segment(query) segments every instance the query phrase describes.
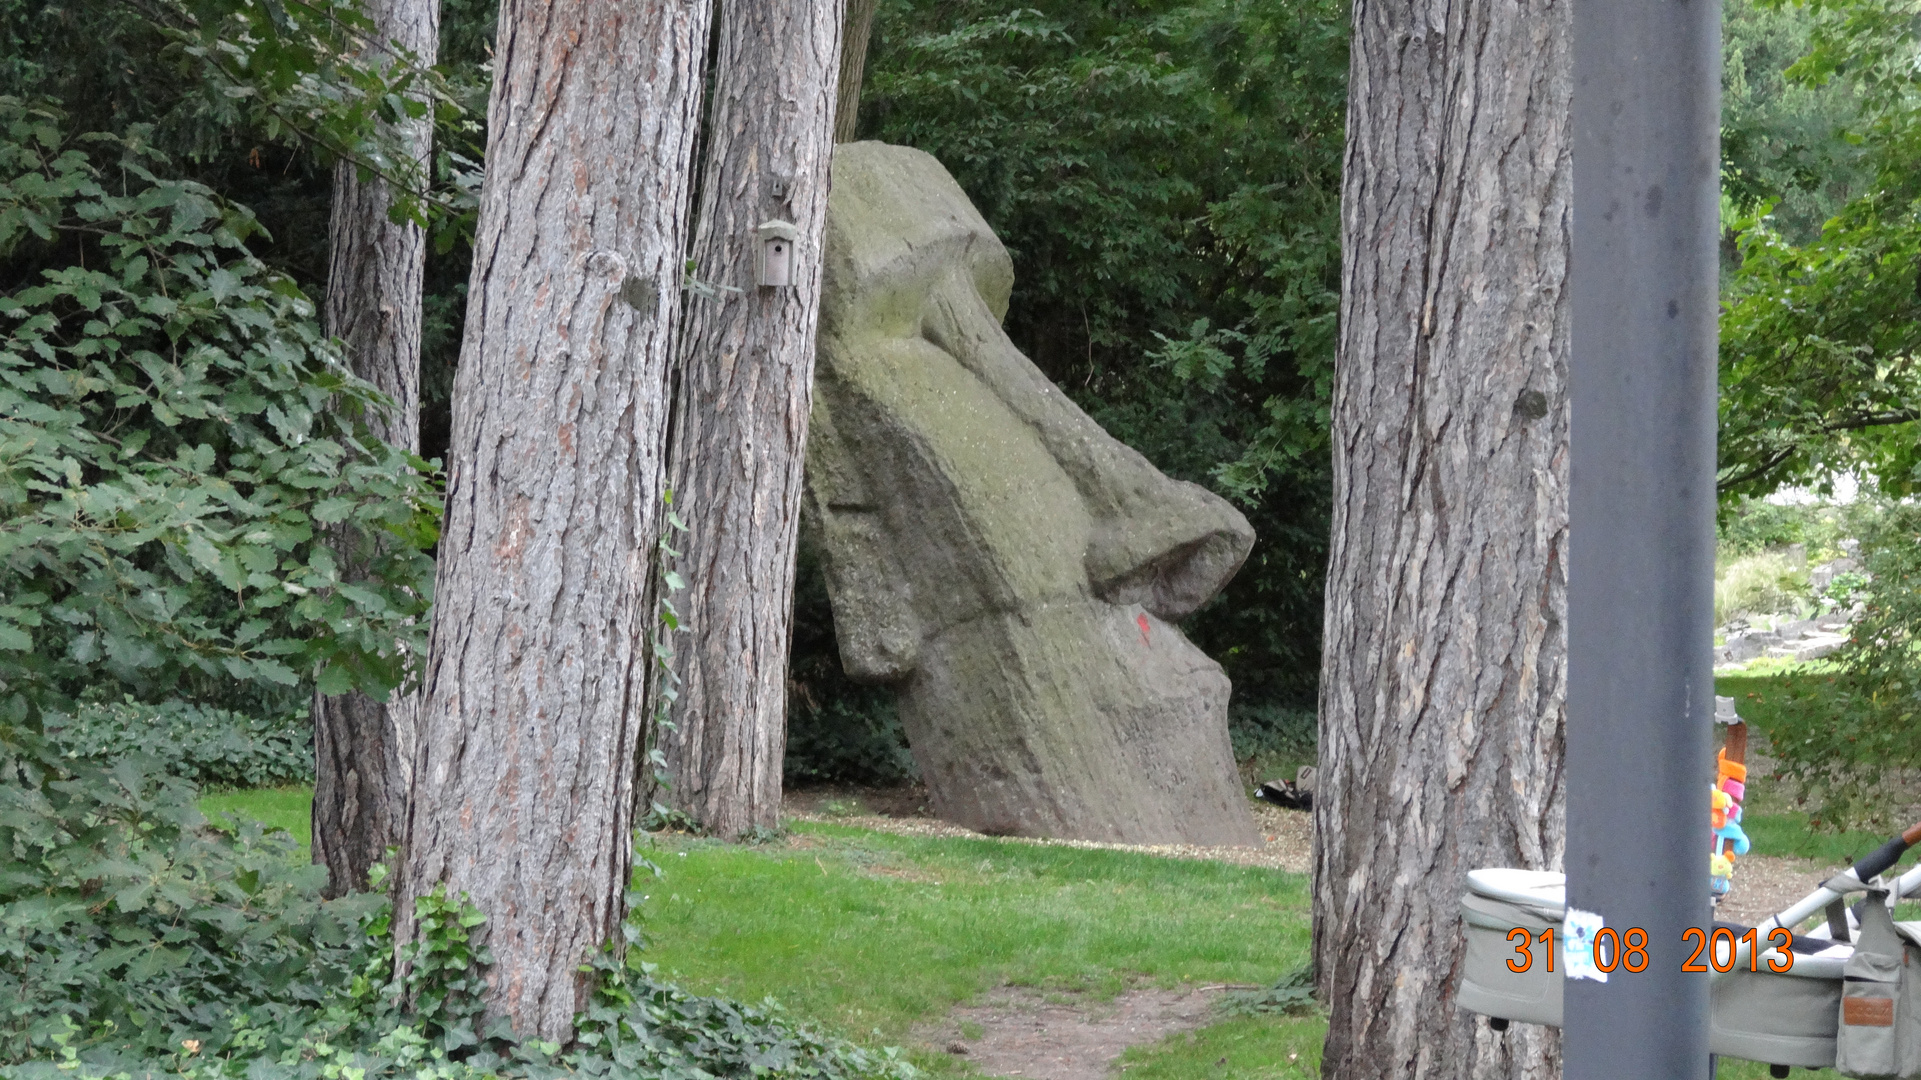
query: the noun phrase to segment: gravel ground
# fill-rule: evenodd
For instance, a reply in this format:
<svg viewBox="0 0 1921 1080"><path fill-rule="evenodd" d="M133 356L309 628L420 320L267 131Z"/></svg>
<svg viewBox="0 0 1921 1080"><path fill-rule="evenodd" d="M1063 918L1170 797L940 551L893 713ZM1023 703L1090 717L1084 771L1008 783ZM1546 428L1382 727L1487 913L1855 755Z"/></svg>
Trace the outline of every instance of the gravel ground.
<svg viewBox="0 0 1921 1080"><path fill-rule="evenodd" d="M1816 861L1756 855L1739 858L1735 869L1732 889L1716 910L1716 919L1753 925L1801 899L1844 867L1825 865Z"/></svg>
<svg viewBox="0 0 1921 1080"><path fill-rule="evenodd" d="M1251 808L1264 841L1261 847L1214 847L1183 845L1135 845L1090 841L986 836L932 817L926 810L924 789L869 789L838 787L804 789L787 798L783 815L791 820L845 825L911 836L979 838L1011 843L1139 852L1163 857L1210 860L1307 873L1311 855L1310 815L1255 803Z"/></svg>

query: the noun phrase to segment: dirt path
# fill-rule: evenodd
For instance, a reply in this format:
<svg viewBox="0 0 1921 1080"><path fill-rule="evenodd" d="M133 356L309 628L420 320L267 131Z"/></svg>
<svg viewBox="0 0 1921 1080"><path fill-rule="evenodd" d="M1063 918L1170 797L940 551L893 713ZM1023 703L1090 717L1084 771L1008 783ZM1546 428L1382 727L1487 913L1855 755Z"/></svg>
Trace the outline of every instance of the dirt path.
<svg viewBox="0 0 1921 1080"><path fill-rule="evenodd" d="M1214 1003L1230 987L1214 986L1191 989L1134 989L1105 1002L1080 995L1004 986L952 1011L939 1022L914 1030L911 1040L966 1061L986 1076L1041 1080L1104 1080L1124 1050L1205 1026L1215 1018ZM1143 845L985 836L934 818L927 809L924 788L893 788L821 787L789 792L783 815L792 820L845 825L902 835L990 839L997 842L1130 851L1170 858L1204 859L1307 873L1311 854L1310 815L1261 805L1252 808L1264 842L1260 848Z"/></svg>
<svg viewBox="0 0 1921 1080"><path fill-rule="evenodd" d="M1716 919L1753 925L1799 900L1844 867L1824 865L1816 861L1749 854L1739 859L1734 873L1732 890L1716 910Z"/></svg>
<svg viewBox="0 0 1921 1080"><path fill-rule="evenodd" d="M1084 1000L1080 995L1047 993L1026 988L1005 987L992 991L974 1003L956 1008L939 1024L914 1031L915 1039L969 1062L986 1075L1031 1080L1103 1080L1125 1049L1203 1026L1212 1018L1214 1002L1227 987L1215 986L1196 989L1141 989L1128 991L1107 1002Z"/></svg>

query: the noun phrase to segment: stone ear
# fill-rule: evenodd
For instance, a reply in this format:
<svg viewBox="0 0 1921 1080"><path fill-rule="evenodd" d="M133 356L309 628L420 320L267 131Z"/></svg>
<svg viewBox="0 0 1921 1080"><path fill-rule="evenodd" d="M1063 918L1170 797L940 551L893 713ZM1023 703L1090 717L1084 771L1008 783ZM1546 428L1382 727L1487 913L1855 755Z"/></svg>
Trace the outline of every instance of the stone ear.
<svg viewBox="0 0 1921 1080"><path fill-rule="evenodd" d="M918 667L922 630L914 609L913 590L908 573L899 565L878 506L866 490L866 482L836 431L827 394L816 394L808 443L802 526L823 566L843 668L849 677L859 682L899 682Z"/></svg>

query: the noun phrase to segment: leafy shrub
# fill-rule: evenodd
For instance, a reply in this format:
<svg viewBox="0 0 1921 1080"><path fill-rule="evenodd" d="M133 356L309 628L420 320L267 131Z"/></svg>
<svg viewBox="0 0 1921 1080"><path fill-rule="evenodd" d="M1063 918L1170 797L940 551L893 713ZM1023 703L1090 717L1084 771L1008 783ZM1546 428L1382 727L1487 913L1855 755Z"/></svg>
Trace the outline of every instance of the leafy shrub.
<svg viewBox="0 0 1921 1080"><path fill-rule="evenodd" d="M626 925L627 957L599 959L600 988L571 1048L515 1038L501 1023L480 1031L479 989L488 964L484 920L472 903L439 890L415 901L420 936L408 952L409 975L396 982L389 904L379 893L320 900L325 869L291 862L291 840L246 823L224 830L209 827L194 808L195 788L135 754L108 765L66 758L40 736L0 724L0 1077L15 1080L61 1077L329 1078L594 1077L910 1077L894 1051L871 1052L817 1034L782 1017L778 1010L689 995L658 981L640 956L638 927Z"/></svg>
<svg viewBox="0 0 1921 1080"><path fill-rule="evenodd" d="M1807 541L1811 520L1817 512L1817 507L1801 504L1779 505L1762 499L1738 498L1729 500L1722 508L1717 522L1719 547L1732 556L1746 556Z"/></svg>
<svg viewBox="0 0 1921 1080"><path fill-rule="evenodd" d="M166 774L211 787L269 787L314 780L312 727L304 711L274 719L264 719L222 709L176 701L153 704L137 703L129 696L120 702L82 704L72 715L50 714L45 721L47 736L66 757L113 760L135 753L153 760Z"/></svg>
<svg viewBox="0 0 1921 1080"><path fill-rule="evenodd" d="M1237 761L1260 755L1287 754L1305 755L1311 761L1317 741L1317 713L1310 709L1294 709L1270 705L1258 705L1230 710L1229 732L1233 753Z"/></svg>
<svg viewBox="0 0 1921 1080"><path fill-rule="evenodd" d="M259 229L251 214L196 184L163 179L143 133L68 137L57 112L0 97L0 502L0 712L16 719L90 689L122 687L142 697L211 697L239 684L291 687L314 675L328 693L358 686L380 694L398 685L423 643L440 502L427 464L373 438L355 416L391 403L350 373L314 321L313 305L290 281L268 271L244 246ZM334 544L353 548L369 579L344 582Z"/></svg>
<svg viewBox="0 0 1921 1080"><path fill-rule="evenodd" d="M1231 1015L1249 1015L1276 1014L1290 1016L1309 1016L1316 1012L1314 971L1311 964L1296 968L1283 975L1271 986L1259 989L1231 991L1220 999L1220 1009Z"/></svg>
<svg viewBox="0 0 1921 1080"><path fill-rule="evenodd" d="M371 897L323 904L318 898L326 870L292 863L290 839L244 824L228 834L209 828L194 806L194 786L161 771L151 759L129 754L108 765L64 757L42 738L18 728L0 726L0 1002L0 1062L19 1062L64 1032L73 1046L111 1046L135 1054L166 1054L183 1039L233 1024L243 1010L255 1025L280 1032L355 974L355 929Z"/></svg>
<svg viewBox="0 0 1921 1080"><path fill-rule="evenodd" d="M1766 552L1737 559L1720 568L1716 576L1714 618L1718 626L1739 615L1793 614L1809 601L1806 569L1783 552Z"/></svg>
<svg viewBox="0 0 1921 1080"><path fill-rule="evenodd" d="M1831 657L1841 669L1823 693L1797 701L1782 709L1769 736L1782 775L1798 781L1803 795L1817 800L1816 815L1825 823L1841 827L1852 822L1882 825L1874 789L1897 772L1921 767L1921 639L1921 505L1895 504L1868 518L1860 538L1865 574L1855 583L1867 598L1849 643Z"/></svg>
<svg viewBox="0 0 1921 1080"><path fill-rule="evenodd" d="M890 688L857 687L823 703L800 702L789 714L784 772L787 783L853 782L881 785L912 783L919 775L899 720Z"/></svg>

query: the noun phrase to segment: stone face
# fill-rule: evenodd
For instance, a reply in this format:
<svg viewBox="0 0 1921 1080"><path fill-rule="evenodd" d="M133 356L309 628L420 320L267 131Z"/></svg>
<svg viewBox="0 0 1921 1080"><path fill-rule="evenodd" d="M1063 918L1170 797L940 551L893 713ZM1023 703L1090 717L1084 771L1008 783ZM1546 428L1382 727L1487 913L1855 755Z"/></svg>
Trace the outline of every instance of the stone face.
<svg viewBox="0 0 1921 1080"><path fill-rule="evenodd" d="M981 832L1147 843L1253 844L1258 838L1232 762L1226 728L1229 680L1173 623L1205 603L1237 571L1255 539L1247 521L1225 501L1195 485L1171 480L1097 426L1016 349L1000 329L1013 283L1012 261L940 163L924 153L874 142L838 146L832 167L814 408L807 463L807 528L821 549L845 668L853 678L896 685L904 727L938 813Z"/></svg>

